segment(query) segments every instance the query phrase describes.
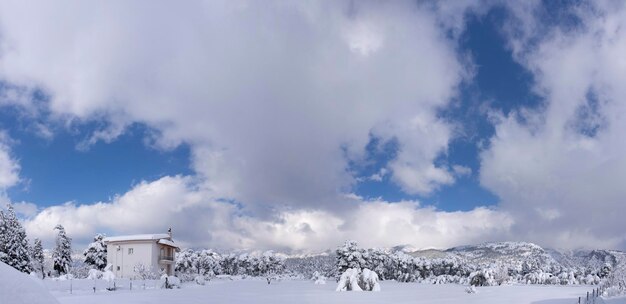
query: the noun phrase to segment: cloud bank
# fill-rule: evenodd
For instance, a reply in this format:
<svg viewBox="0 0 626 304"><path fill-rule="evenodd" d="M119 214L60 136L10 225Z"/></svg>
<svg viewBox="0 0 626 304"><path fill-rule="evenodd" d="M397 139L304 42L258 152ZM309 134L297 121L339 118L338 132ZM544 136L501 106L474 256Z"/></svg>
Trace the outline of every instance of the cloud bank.
<svg viewBox="0 0 626 304"><path fill-rule="evenodd" d="M505 233L512 223L510 216L485 208L477 208L468 212L442 212L430 207L422 207L416 201L390 202L377 200L367 201L355 195L346 197L344 201L353 205L353 209L342 214L335 212L315 209L309 210L302 209L282 211L276 215L276 219L266 220L241 213L237 206L211 197L210 192L198 186L192 177L185 176L175 176L138 184L128 192L108 202L101 202L90 205L77 205L70 203L46 208L24 223L30 236L45 239L52 239L55 233L49 228L61 222L77 240L86 240L99 231L113 230L119 233L135 233L139 231L162 231L165 225L171 225L175 234L184 245L189 246L229 249L275 249L300 252L321 251L333 247L347 239L359 239L364 246L394 246L400 244L411 244L415 246L442 248L465 242L479 241L487 237L497 237Z"/></svg>

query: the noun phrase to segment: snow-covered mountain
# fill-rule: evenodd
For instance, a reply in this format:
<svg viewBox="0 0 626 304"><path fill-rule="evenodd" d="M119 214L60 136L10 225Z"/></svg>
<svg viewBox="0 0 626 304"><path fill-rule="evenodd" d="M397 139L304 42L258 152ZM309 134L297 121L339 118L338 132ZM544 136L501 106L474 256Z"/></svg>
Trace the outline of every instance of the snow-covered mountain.
<svg viewBox="0 0 626 304"><path fill-rule="evenodd" d="M619 264L626 262L626 252L611 250L560 250L548 248L543 248L536 244L525 242L491 242L482 244L459 246L444 250L429 249L427 250L418 250L407 253L415 257L432 258L443 258L456 257L475 264L487 264L496 263L508 265L510 267L519 267L525 262L531 263L545 269L553 269L558 267L572 269L598 269L606 265L614 268Z"/></svg>
<svg viewBox="0 0 626 304"><path fill-rule="evenodd" d="M454 254L466 260L475 264L482 264L499 263L514 268L521 268L523 263L530 263L544 269L551 269L558 266L561 266L559 262L553 258L554 257L541 247L533 243L517 242L500 242L496 243L487 243L476 245L471 245L456 247L446 250L446 252Z"/></svg>

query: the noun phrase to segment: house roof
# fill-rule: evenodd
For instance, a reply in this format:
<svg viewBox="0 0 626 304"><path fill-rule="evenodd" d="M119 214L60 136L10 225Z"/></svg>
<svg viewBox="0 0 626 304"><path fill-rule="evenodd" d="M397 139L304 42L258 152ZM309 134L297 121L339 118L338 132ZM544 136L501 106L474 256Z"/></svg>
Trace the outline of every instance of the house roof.
<svg viewBox="0 0 626 304"><path fill-rule="evenodd" d="M174 242L168 239L161 239L156 243L169 246L180 249L180 247L175 244L174 243Z"/></svg>
<svg viewBox="0 0 626 304"><path fill-rule="evenodd" d="M158 240L167 239L171 236L167 234L139 234L135 235L131 235L121 236L110 237L104 238L103 242L112 242L133 241Z"/></svg>

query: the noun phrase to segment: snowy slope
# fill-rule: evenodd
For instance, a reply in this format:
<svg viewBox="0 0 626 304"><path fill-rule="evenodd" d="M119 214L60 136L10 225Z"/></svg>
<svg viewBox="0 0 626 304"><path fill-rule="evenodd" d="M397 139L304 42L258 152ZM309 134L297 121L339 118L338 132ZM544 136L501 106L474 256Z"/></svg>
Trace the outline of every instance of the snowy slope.
<svg viewBox="0 0 626 304"><path fill-rule="evenodd" d="M535 263L543 268L552 268L556 266L561 266L559 262L552 257L546 250L536 244L523 242L498 242L496 243L487 243L476 245L472 245L456 247L446 250L446 252L455 254L467 260L476 264L488 264L494 262L499 262L514 267L520 267L523 262L531 262Z"/></svg>
<svg viewBox="0 0 626 304"><path fill-rule="evenodd" d="M0 303L15 304L58 304L58 302L49 292L39 279L20 272L5 264L0 262Z"/></svg>
<svg viewBox="0 0 626 304"><path fill-rule="evenodd" d="M547 252L555 258L558 262L567 267L599 268L607 264L614 268L620 261L624 261L625 252L610 250L586 250L562 251L551 249L546 249Z"/></svg>

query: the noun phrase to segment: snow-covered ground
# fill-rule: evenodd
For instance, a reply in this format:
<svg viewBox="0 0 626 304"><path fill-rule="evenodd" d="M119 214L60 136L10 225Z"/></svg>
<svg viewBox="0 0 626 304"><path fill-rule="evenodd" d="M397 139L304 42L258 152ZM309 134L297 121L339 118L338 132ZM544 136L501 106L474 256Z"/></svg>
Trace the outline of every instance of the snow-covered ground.
<svg viewBox="0 0 626 304"><path fill-rule="evenodd" d="M392 281L382 281L380 292L335 292L336 281L329 281L324 285L317 285L310 281L290 280L275 282L269 285L263 280L240 280L236 281L214 280L204 286L185 284L182 289L173 290L151 289L143 289L141 281L135 281L132 291L122 284L122 289L113 292L98 289L94 295L92 287L93 283L86 280L74 280L73 285L73 294L69 294L66 282L47 282L47 286L60 303L71 304L88 303L93 304L116 303L120 304L143 303L183 303L187 304L202 303L270 303L275 304L286 303L392 303L396 304L403 303L521 303L556 304L576 303L578 298L593 288L588 286L562 286L518 285L477 288L477 293L469 294L465 292L465 286L453 284L441 285L432 285L412 283L399 283ZM623 298L609 303L626 303ZM155 282L148 282L148 288L153 287Z"/></svg>
<svg viewBox="0 0 626 304"><path fill-rule="evenodd" d="M57 302L43 284L41 280L18 271L15 269L5 264L0 262L0 304L57 304Z"/></svg>

